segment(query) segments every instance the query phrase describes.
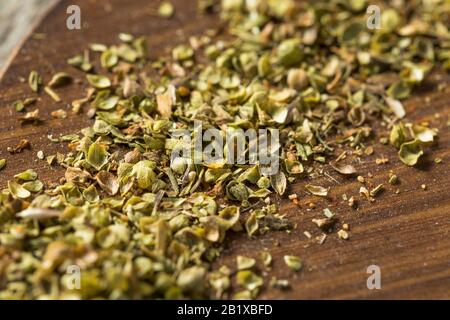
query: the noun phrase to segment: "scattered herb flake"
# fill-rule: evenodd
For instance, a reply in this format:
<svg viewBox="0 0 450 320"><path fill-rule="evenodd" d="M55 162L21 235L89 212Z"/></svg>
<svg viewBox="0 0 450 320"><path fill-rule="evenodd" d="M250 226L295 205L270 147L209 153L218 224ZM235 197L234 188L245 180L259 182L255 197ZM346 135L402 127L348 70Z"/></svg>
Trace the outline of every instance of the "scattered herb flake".
<svg viewBox="0 0 450 320"><path fill-rule="evenodd" d="M290 255L285 255L283 258L286 265L294 271L298 271L301 270L302 266L303 265L301 260L299 257Z"/></svg>

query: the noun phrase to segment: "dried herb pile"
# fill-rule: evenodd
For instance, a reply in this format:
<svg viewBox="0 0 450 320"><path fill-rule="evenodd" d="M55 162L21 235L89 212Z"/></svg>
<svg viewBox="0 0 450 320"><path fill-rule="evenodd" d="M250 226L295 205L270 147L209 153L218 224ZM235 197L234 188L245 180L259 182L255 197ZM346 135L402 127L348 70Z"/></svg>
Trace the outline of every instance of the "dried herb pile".
<svg viewBox="0 0 450 320"><path fill-rule="evenodd" d="M37 157L49 164L66 168L64 179L57 186L44 186L33 169L17 174L0 195L0 299L19 298L168 298L255 298L264 284L279 288L289 287L288 280L266 281L253 258L238 256L235 268L212 269L211 265L221 252L224 240L229 232L245 232L252 237L271 230L286 230L292 227L269 197L273 192L285 197L290 183L316 177L315 164L330 164L342 175L356 175L356 169L337 151L346 148L357 154L367 153L376 125L387 131L381 143L391 143L404 163L413 167L436 137L437 131L424 124L407 123L402 101L408 97L434 67L450 69L449 1L393 1L391 6L381 1L381 29L369 30L366 26L368 1L363 0L341 1L313 1L309 4L290 0L223 0L219 14L227 21L227 36L220 40L210 31L172 49L171 55L154 61L146 60L146 40L121 33L118 45L93 44L83 53L68 60L69 65L84 71L90 87L86 95L71 103L73 113L84 112L93 119L93 125L73 134L48 138L56 143L68 143L68 154L45 155L40 150ZM194 120L202 121L204 127L221 129L274 128L281 130L280 171L271 177L262 176L258 165L228 165L223 163L194 165L181 161L170 162L171 151L183 142L175 137L180 130L187 129L194 135ZM58 72L46 85L37 71L28 75L31 91L49 95L56 101L62 100L58 93L58 87L72 84L72 75ZM40 124L39 111L33 98L14 103L23 123ZM335 214L326 208L323 219L313 219L316 225L326 231ZM301 272L302 259L288 255L283 260L292 270ZM308 183L305 190L316 196L326 196L329 189ZM158 11L162 17L171 18L177 9L165 1ZM73 289L73 274L66 272L73 265L80 267L80 289ZM371 200L382 189L381 185L371 190L361 188L361 194ZM214 1L200 1L200 7L207 12L217 7ZM269 252L263 252L260 258L263 266L270 267L272 260ZM16 154L28 146L26 140L9 151ZM67 116L66 110L57 110L51 115L62 120ZM348 226L344 226L337 234L342 239L348 239ZM234 295L230 295L230 284L235 283ZM393 173L389 182L395 184L397 177ZM291 194L288 198L295 202L298 196ZM0 170L8 163L0 160Z"/></svg>

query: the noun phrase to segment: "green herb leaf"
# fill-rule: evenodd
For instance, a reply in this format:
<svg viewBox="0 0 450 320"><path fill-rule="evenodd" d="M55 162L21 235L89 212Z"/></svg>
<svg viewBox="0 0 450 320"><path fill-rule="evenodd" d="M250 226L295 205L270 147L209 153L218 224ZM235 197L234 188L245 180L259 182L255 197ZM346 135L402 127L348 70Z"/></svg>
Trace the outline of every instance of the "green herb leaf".
<svg viewBox="0 0 450 320"><path fill-rule="evenodd" d="M32 169L31 169L26 170L26 171L15 175L14 177L21 180L27 181L31 181L36 180L38 176L36 172Z"/></svg>
<svg viewBox="0 0 450 320"><path fill-rule="evenodd" d="M107 68L109 69L114 67L118 63L119 59L119 58L115 52L112 51L114 50L105 50L102 54L100 59L102 67Z"/></svg>
<svg viewBox="0 0 450 320"><path fill-rule="evenodd" d="M287 185L287 180L285 175L282 171L278 171L276 174L271 176L270 179L272 187L279 195L283 195L285 193Z"/></svg>
<svg viewBox="0 0 450 320"><path fill-rule="evenodd" d="M298 271L301 270L302 266L302 262L300 258L296 256L289 255L285 255L283 258L286 265L294 271Z"/></svg>
<svg viewBox="0 0 450 320"><path fill-rule="evenodd" d="M158 9L158 13L161 17L168 18L172 17L174 13L174 8L171 2L167 1L163 1L160 5Z"/></svg>
<svg viewBox="0 0 450 320"><path fill-rule="evenodd" d="M42 83L42 80L40 76L37 71L31 71L28 78L28 82L30 87L33 92L38 92L39 88L39 87Z"/></svg>
<svg viewBox="0 0 450 320"><path fill-rule="evenodd" d="M98 89L105 89L110 87L111 86L111 82L108 77L100 75L88 74L86 77L89 83L94 87Z"/></svg>
<svg viewBox="0 0 450 320"><path fill-rule="evenodd" d="M414 140L414 141L403 143L400 148L399 153L399 157L402 162L409 166L413 166L416 165L419 159L423 154L423 151L419 140Z"/></svg>
<svg viewBox="0 0 450 320"><path fill-rule="evenodd" d="M307 184L309 185L305 185L305 188L312 194L317 196L326 197L328 194L328 189L320 186L313 185Z"/></svg>
<svg viewBox="0 0 450 320"><path fill-rule="evenodd" d="M9 181L8 183L8 187L11 194L14 198L25 199L30 197L31 195L31 193L15 181Z"/></svg>
<svg viewBox="0 0 450 320"><path fill-rule="evenodd" d="M257 276L254 272L247 270L242 270L237 273L236 277L236 281L238 285L248 290L254 290L260 287L264 284L264 281L262 277Z"/></svg>
<svg viewBox="0 0 450 320"><path fill-rule="evenodd" d="M88 163L94 168L98 171L105 165L108 163L108 154L104 146L98 143L92 143L89 147L86 158L87 163Z"/></svg>
<svg viewBox="0 0 450 320"><path fill-rule="evenodd" d="M256 260L252 258L250 258L243 256L239 255L236 259L237 267L238 270L241 270L250 269L254 267L256 263Z"/></svg>
<svg viewBox="0 0 450 320"><path fill-rule="evenodd" d="M251 236L255 234L258 230L259 229L259 225L256 217L256 213L254 212L252 212L245 222L245 227L248 235Z"/></svg>

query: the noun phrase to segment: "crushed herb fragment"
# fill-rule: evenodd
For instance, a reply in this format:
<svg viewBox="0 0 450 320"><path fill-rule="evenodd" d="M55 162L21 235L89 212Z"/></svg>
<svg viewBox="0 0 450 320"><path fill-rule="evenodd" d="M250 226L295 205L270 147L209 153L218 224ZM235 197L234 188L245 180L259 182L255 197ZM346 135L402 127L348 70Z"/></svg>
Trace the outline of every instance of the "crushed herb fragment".
<svg viewBox="0 0 450 320"><path fill-rule="evenodd" d="M42 83L42 79L38 72L36 71L31 71L28 78L28 83L30 87L33 92L38 92L39 88L39 87Z"/></svg>
<svg viewBox="0 0 450 320"><path fill-rule="evenodd" d="M286 265L294 271L300 271L302 267L303 266L302 261L299 257L290 255L285 255L283 258Z"/></svg>

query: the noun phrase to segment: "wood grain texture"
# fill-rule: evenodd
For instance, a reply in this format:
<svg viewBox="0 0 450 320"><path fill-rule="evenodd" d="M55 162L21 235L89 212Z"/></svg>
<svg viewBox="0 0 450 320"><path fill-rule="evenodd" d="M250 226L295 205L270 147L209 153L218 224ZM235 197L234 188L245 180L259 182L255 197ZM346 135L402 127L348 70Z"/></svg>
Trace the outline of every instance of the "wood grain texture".
<svg viewBox="0 0 450 320"><path fill-rule="evenodd" d="M296 192L300 197L300 207L285 199L277 199L282 211L297 227L291 232L270 232L252 239L240 233L231 236L221 257L215 264L233 265L237 254L257 257L264 248L269 249L274 258L273 268L264 275L268 281L272 276L290 279L292 288L288 290L264 290L260 298L285 299L359 299L363 298L390 299L450 299L450 132L448 124L450 113L450 76L436 70L405 104L409 120L429 122L440 130L438 144L428 150L421 165L415 168L408 168L401 164L393 147L376 144L374 156L365 157L357 167L362 174L373 173L369 186L384 182L387 190L371 204L357 195L361 184L352 179L340 176L327 165L323 168L333 179L314 180L314 184L333 187L326 200L310 196L304 191L304 185L311 182L305 178L292 185L288 193ZM56 103L43 93L37 105L45 121L39 126L21 125L11 105L13 101L33 95L27 85L19 81L20 76L26 78L30 70L39 70L46 83L55 71L66 71L82 80L84 76L66 65L66 59L78 53L91 42L116 43L118 32L124 32L147 36L150 48L150 58L155 57L167 51L170 46L187 40L189 35L200 34L210 27L218 27L219 19L215 16L197 16L195 1L175 0L176 15L171 21L155 16L158 1L137 0L131 1L110 0L106 1L80 0L83 26L81 30L70 31L65 28L66 8L72 1L61 1L50 13L36 31L47 35L45 41L30 38L19 51L0 83L0 158L7 158L8 165L0 174L0 189L16 173L31 167L37 170L42 180L50 184L58 181L63 172L55 167L48 166L46 162L37 160L36 151L43 150L46 155L67 151L63 144L53 144L47 138L48 134L56 135L76 132L92 123L85 115L70 115L65 121L50 118L50 112L62 108L74 99L82 97L88 84L76 84L58 90L64 102ZM340 222L350 224L350 241L339 240L335 232L330 234L324 244L320 245L306 238L303 233L306 229L315 236L320 233L311 222L312 218L321 216L321 211L328 206L339 216ZM381 290L368 290L366 286L367 277L366 268L373 263L381 268ZM284 265L283 258L285 254L299 255L304 261L304 270L294 274ZM15 145L23 138L30 140L32 148L16 155L10 155L5 148ZM341 198L343 192L358 199L358 209L350 209ZM394 170L400 178L399 186L387 185L389 170ZM374 160L382 155L391 159L387 165L376 165ZM383 128L374 127L377 139L387 133ZM307 203L315 201L317 207L309 211ZM442 158L444 163L436 164L432 161L436 157ZM422 191L421 184L426 184L427 189Z"/></svg>
<svg viewBox="0 0 450 320"><path fill-rule="evenodd" d="M57 0L22 0L14 1L0 0L0 70L3 69L3 66L10 55L12 49L22 41L45 13Z"/></svg>

